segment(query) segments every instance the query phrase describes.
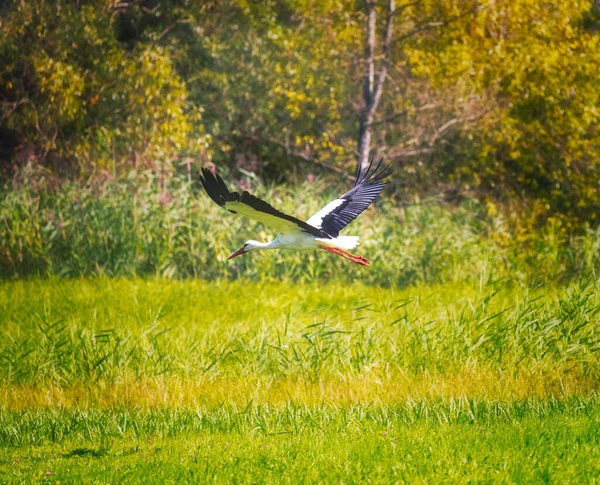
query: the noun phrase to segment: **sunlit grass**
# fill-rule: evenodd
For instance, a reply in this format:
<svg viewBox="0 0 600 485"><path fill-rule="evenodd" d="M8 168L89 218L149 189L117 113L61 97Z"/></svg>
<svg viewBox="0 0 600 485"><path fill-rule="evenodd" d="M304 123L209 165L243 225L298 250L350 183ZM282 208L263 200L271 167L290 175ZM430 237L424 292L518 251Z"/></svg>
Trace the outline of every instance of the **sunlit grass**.
<svg viewBox="0 0 600 485"><path fill-rule="evenodd" d="M223 402L285 402L288 398L307 403L329 402L348 403L373 402L389 403L410 398L469 397L491 399L520 399L530 397L589 396L598 388L600 336L597 330L600 301L600 287L592 282L567 288L510 289L497 285L411 288L403 291L352 285L283 285L242 281L235 283L182 282L159 280L87 280L23 281L3 284L0 299L2 338L0 345L0 401L10 408L76 405L93 402L98 406L120 405L171 406L209 404Z"/></svg>
<svg viewBox="0 0 600 485"><path fill-rule="evenodd" d="M368 372L360 375L342 375L323 378L316 382L301 377L285 378L254 376L183 379L179 377L161 377L138 379L125 378L116 383L100 382L71 384L65 387L56 386L8 385L0 386L0 406L13 410L65 408L88 408L109 409L121 407L162 408L208 408L220 405L224 402L240 405L250 402L268 403L279 405L292 401L306 405L329 403L344 405L367 403L382 405L408 401L412 399L448 399L464 397L495 401L510 401L528 398L548 399L552 398L595 397L600 386L600 377L577 368L536 369L532 371L522 370L515 372L491 370L474 366L451 374L426 372L422 374Z"/></svg>

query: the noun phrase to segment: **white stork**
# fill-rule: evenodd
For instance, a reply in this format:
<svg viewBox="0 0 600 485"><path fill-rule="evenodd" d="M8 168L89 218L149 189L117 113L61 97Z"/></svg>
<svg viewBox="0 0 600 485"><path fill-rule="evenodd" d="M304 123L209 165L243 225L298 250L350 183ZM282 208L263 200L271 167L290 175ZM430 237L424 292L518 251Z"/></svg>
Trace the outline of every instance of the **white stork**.
<svg viewBox="0 0 600 485"><path fill-rule="evenodd" d="M207 193L214 202L235 214L240 214L263 223L277 231L278 235L273 241L265 243L249 240L238 250L229 256L228 260L249 252L261 249L294 249L299 250L322 249L343 257L359 265L367 266L371 263L365 258L348 252L359 244L359 236L340 236L339 232L350 223L374 201L389 181L385 180L391 175L390 165L382 166L383 158L373 170L373 160L363 174L359 164L353 188L337 199L331 202L305 222L277 210L267 203L245 191L241 194L229 191L221 177L203 167L200 180Z"/></svg>

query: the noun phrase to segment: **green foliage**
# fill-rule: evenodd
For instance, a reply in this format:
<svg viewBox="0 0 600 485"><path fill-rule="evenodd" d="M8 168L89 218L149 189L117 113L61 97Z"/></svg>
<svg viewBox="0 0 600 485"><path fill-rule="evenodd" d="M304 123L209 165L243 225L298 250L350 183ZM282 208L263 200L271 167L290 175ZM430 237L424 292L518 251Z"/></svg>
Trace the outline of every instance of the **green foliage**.
<svg viewBox="0 0 600 485"><path fill-rule="evenodd" d="M421 40L408 48L415 72L430 77L440 89L460 85L458 114L464 118L471 116L477 121L461 132L453 150L447 155L444 170L451 173L453 178L469 182L484 192L497 194L503 201L527 201L537 214L559 213L571 218L598 222L600 198L598 173L600 137L600 94L597 81L600 75L600 53L597 23L591 2L570 1L560 2L533 2L524 0L513 2L497 2L477 15L467 26L459 24L440 31L440 35Z"/></svg>
<svg viewBox="0 0 600 485"><path fill-rule="evenodd" d="M72 2L33 2L17 4L2 20L3 28L0 32L0 92L7 101L2 105L5 121L3 128L17 138L25 157L46 158L50 164L67 173L81 168L86 171L102 168L114 169L122 163L156 165L177 158L189 145L190 115L186 113L187 93L185 85L175 71L168 52L161 46L147 44L127 50L116 39L110 10L104 1L91 2L78 7Z"/></svg>
<svg viewBox="0 0 600 485"><path fill-rule="evenodd" d="M347 155L353 145L355 116L349 102L353 96L353 86L346 81L352 50L359 49L360 28L347 2L231 2L188 12L195 26L194 41L181 42L190 54L178 57L181 69L189 73L190 100L203 107L206 129L211 135L211 148L216 162L226 162L237 156L237 162L256 169L265 165L275 175L289 168L289 150L310 153L328 160L337 155Z"/></svg>
<svg viewBox="0 0 600 485"><path fill-rule="evenodd" d="M57 8L48 2L28 2L8 11L3 20L0 81L4 104L3 129L18 139L19 145L31 148L23 154L64 166L66 162L75 163L86 172L96 167L135 166L141 161L152 168L176 160L187 154L215 157L216 162L244 156L250 163L267 159L276 171L287 167L276 163L278 157L287 156L286 147L322 150L331 155L342 151L334 142L350 114L347 109L350 85L344 84L348 51L356 46L360 30L343 5L335 2L290 6L286 12L284 3L253 5L235 1L214 5L192 5L175 1L164 5L147 2L114 8L102 0L79 6L70 1L59 1ZM346 41L337 47L331 44L332 36Z"/></svg>
<svg viewBox="0 0 600 485"><path fill-rule="evenodd" d="M241 0L201 3L178 0L122 2L60 0L56 1L13 2L0 13L0 152L4 174L32 159L61 173L87 176L104 168L118 176L146 166L165 177L195 159L262 173L269 180L288 180L314 169L313 159L351 171L355 153L363 74L364 7L361 3L307 0L252 2ZM600 138L598 14L590 1L538 2L523 0L480 3L473 0L398 2L390 69L373 129L373 148L397 164L404 193L439 191L449 185L504 207L506 212L538 221L552 216L562 220L565 233L581 233L583 223L597 223L600 206L598 169ZM382 1L378 7L379 29L383 29L386 10Z"/></svg>

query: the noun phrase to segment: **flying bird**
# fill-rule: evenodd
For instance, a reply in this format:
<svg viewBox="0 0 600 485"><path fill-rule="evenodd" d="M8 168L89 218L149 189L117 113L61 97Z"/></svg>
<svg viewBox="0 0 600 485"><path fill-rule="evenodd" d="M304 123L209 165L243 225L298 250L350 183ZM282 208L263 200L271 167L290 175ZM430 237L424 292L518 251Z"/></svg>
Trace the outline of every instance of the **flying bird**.
<svg viewBox="0 0 600 485"><path fill-rule="evenodd" d="M241 194L229 191L221 177L203 167L200 180L206 192L212 200L232 213L243 215L269 226L279 233L271 242L260 242L249 239L242 247L227 258L229 260L244 254L261 249L293 249L297 250L322 249L347 259L359 265L368 266L371 262L363 257L348 252L359 244L359 236L339 236L340 231L349 224L373 202L389 182L389 177L393 172L389 164L384 166L382 158L374 168L372 159L366 170L362 170L359 163L353 187L346 193L329 203L305 222L292 216L282 213L264 201L245 191Z"/></svg>

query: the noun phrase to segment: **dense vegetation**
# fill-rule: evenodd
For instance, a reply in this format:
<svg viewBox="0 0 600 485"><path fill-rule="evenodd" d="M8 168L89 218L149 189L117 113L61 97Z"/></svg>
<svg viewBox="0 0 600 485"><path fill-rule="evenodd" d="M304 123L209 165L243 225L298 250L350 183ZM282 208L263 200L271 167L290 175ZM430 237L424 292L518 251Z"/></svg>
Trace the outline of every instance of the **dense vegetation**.
<svg viewBox="0 0 600 485"><path fill-rule="evenodd" d="M249 239L269 240L274 235L268 227L228 213L213 203L198 185L184 176L174 176L164 182L153 172L132 173L127 177L106 180L93 184L57 181L46 172L28 169L19 173L14 183L0 190L0 276L7 278L50 275L74 277L90 275L124 276L157 274L166 277L195 277L208 280L242 278L305 281L353 281L358 277L363 283L381 286L403 286L421 283L496 281L536 284L550 279L567 281L591 275L600 266L600 233L590 229L570 236L560 219L551 219L537 230L516 223L490 205L467 199L458 206L431 200L405 206L389 201L379 202L344 232L362 237L357 252L374 262L366 269L322 251L314 252L277 251L247 255L228 263L225 258ZM293 188L281 185L269 188L246 179L239 182L287 213L307 218L336 196L348 182L326 188L330 183L319 179L308 181Z"/></svg>
<svg viewBox="0 0 600 485"><path fill-rule="evenodd" d="M121 483L207 482L270 483L595 482L600 472L600 285L596 276L600 268L600 21L600 1L354 0L270 0L266 1L112 0L0 1L0 482ZM398 171L386 192L346 233L362 237L356 252L373 261L367 269L325 252L272 251L225 260L247 238L270 239L271 229L223 211L198 186L196 173L202 165L217 169L233 187L251 190L285 212L305 219L346 188L366 139L373 155L387 157Z"/></svg>
<svg viewBox="0 0 600 485"><path fill-rule="evenodd" d="M117 3L104 0L33 1L0 3L0 160L5 178L29 160L46 166L62 177L97 177L104 169L116 176L145 166L164 177L176 171L186 172L208 162L262 173L267 179L294 179L295 174L325 170L324 166L353 171L364 71L365 6L360 2L275 0L264 2L191 2L187 0L141 0ZM568 221L599 221L600 101L598 86L600 60L598 12L593 1L529 1L422 0L397 3L387 80L373 125L372 153L388 157L400 169L397 179L406 193L436 193L450 189L487 197L511 212L524 212L534 218L556 213ZM378 4L376 55L380 55L387 4Z"/></svg>

